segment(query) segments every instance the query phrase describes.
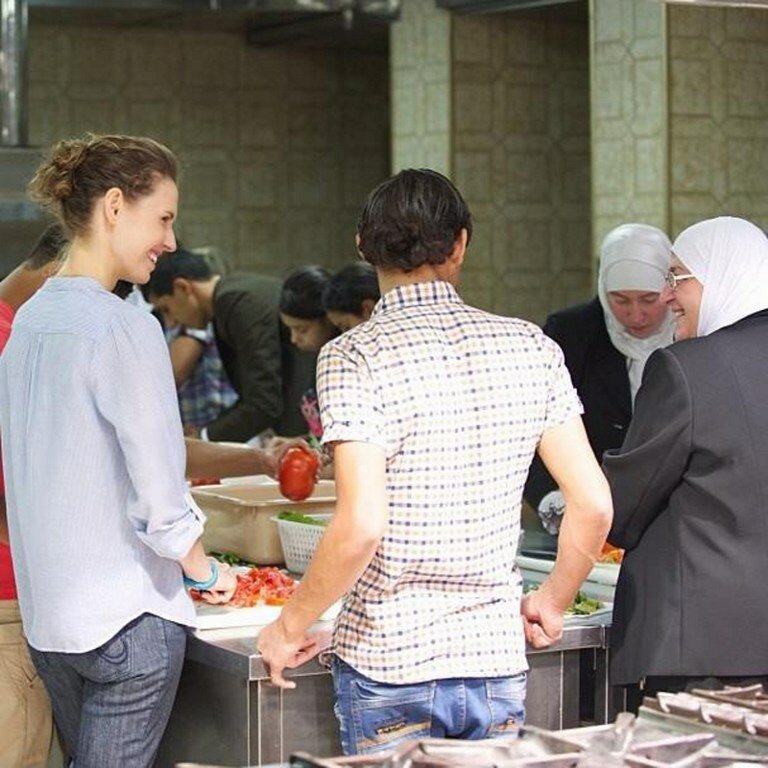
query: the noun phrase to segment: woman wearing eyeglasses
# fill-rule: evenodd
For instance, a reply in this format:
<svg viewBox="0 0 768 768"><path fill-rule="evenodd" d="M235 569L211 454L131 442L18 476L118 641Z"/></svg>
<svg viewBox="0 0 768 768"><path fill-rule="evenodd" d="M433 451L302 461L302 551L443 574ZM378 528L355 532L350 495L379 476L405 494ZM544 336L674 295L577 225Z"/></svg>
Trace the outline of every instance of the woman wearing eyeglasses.
<svg viewBox="0 0 768 768"><path fill-rule="evenodd" d="M608 540L626 550L616 594L612 635L612 674L614 683L644 687L646 693L768 681L768 600L765 587L768 559L768 238L759 228L740 218L720 217L689 226L675 241L668 285L662 296L674 315L677 343L654 354L648 362L630 428L622 449L605 457L604 467L612 488L615 521Z"/></svg>
<svg viewBox="0 0 768 768"><path fill-rule="evenodd" d="M673 319L661 296L670 262L671 242L661 230L645 224L624 224L609 232L601 245L598 281L598 296L588 303L553 313L547 320L543 330L562 347L567 366L584 407L584 423L591 446L600 461L605 450L621 447L632 416L632 403L641 382L644 365L652 351L671 343ZM563 507L562 495L541 461L537 459L531 468L524 497L539 514L548 531L556 534Z"/></svg>

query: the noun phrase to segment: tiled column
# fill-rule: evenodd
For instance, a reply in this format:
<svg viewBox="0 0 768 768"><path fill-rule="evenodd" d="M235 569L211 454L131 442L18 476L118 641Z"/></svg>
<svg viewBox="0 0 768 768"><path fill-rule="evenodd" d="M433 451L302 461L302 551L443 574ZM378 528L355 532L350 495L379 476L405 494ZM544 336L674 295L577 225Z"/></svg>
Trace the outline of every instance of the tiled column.
<svg viewBox="0 0 768 768"><path fill-rule="evenodd" d="M401 18L390 27L390 55L392 134L392 168L394 172L406 167L429 167L449 175L452 171L451 154L451 14L436 8L434 0L407 0L403 5Z"/></svg>
<svg viewBox="0 0 768 768"><path fill-rule="evenodd" d="M556 11L531 16L509 13L480 16L449 15L435 7L434 0L406 0L401 20L391 30L391 62L393 133L393 169L427 165L451 176L463 193L474 215L475 232L462 275L462 294L471 304L541 322L551 309L585 298L589 291L590 246L587 33L586 16L560 18Z"/></svg>
<svg viewBox="0 0 768 768"><path fill-rule="evenodd" d="M465 274L469 299L494 311L542 322L550 311L584 299L590 292L589 121L587 13L563 15L558 8L529 14L517 13L455 17L453 37L454 127L453 139L455 180L466 196L475 217L476 237L466 261Z"/></svg>
<svg viewBox="0 0 768 768"><path fill-rule="evenodd" d="M764 227L768 226L768 10L693 8L674 6L669 11L671 189L670 194L671 226L674 233L705 217L724 214L744 216Z"/></svg>
<svg viewBox="0 0 768 768"><path fill-rule="evenodd" d="M663 4L638 0L590 0L590 36L591 58L593 252L608 231L619 224L632 221L653 224L667 231L669 224L666 34L666 12Z"/></svg>

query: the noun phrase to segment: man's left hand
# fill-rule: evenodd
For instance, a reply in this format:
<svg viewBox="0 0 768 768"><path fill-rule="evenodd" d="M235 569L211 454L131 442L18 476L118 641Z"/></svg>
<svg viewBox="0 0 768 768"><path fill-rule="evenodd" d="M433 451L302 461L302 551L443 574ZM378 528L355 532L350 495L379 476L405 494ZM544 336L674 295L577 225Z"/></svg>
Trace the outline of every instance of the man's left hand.
<svg viewBox="0 0 768 768"><path fill-rule="evenodd" d="M534 648L541 649L551 645L562 637L563 621L563 611L553 604L552 600L548 597L545 585L538 589L525 595L522 600L521 611L525 631L526 639Z"/></svg>
<svg viewBox="0 0 768 768"><path fill-rule="evenodd" d="M257 640L257 650L261 653L263 662L273 684L284 689L292 689L296 688L296 683L285 679L283 675L283 670L297 667L314 657L322 650L321 639L318 635L304 635L297 639L290 639L279 617L275 622L265 627L260 633Z"/></svg>

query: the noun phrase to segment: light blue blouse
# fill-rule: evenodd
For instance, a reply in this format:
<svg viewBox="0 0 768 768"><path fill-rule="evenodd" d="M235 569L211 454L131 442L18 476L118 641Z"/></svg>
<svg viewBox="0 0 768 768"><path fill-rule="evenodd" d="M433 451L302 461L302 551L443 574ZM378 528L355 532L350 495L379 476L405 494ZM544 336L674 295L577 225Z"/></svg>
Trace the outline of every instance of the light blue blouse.
<svg viewBox="0 0 768 768"><path fill-rule="evenodd" d="M159 323L150 315L115 297L93 279L82 277L51 278L16 315L11 336L0 361L0 422L11 545L23 623L30 645L41 651L83 652L100 646L136 617L148 612L182 624L194 625L194 610L183 586L179 560L201 535L204 518L188 494L184 476L185 450L168 350Z"/></svg>

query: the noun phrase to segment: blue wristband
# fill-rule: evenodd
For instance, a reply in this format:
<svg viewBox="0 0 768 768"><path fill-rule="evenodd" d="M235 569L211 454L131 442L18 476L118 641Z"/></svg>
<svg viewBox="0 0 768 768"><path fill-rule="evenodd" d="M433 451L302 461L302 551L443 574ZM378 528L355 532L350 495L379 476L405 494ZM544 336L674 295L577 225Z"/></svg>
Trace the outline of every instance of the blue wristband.
<svg viewBox="0 0 768 768"><path fill-rule="evenodd" d="M214 559L208 559L211 567L211 575L206 581L196 581L184 575L183 581L186 588L202 591L206 591L211 589L217 582L219 575L219 567L217 561Z"/></svg>

